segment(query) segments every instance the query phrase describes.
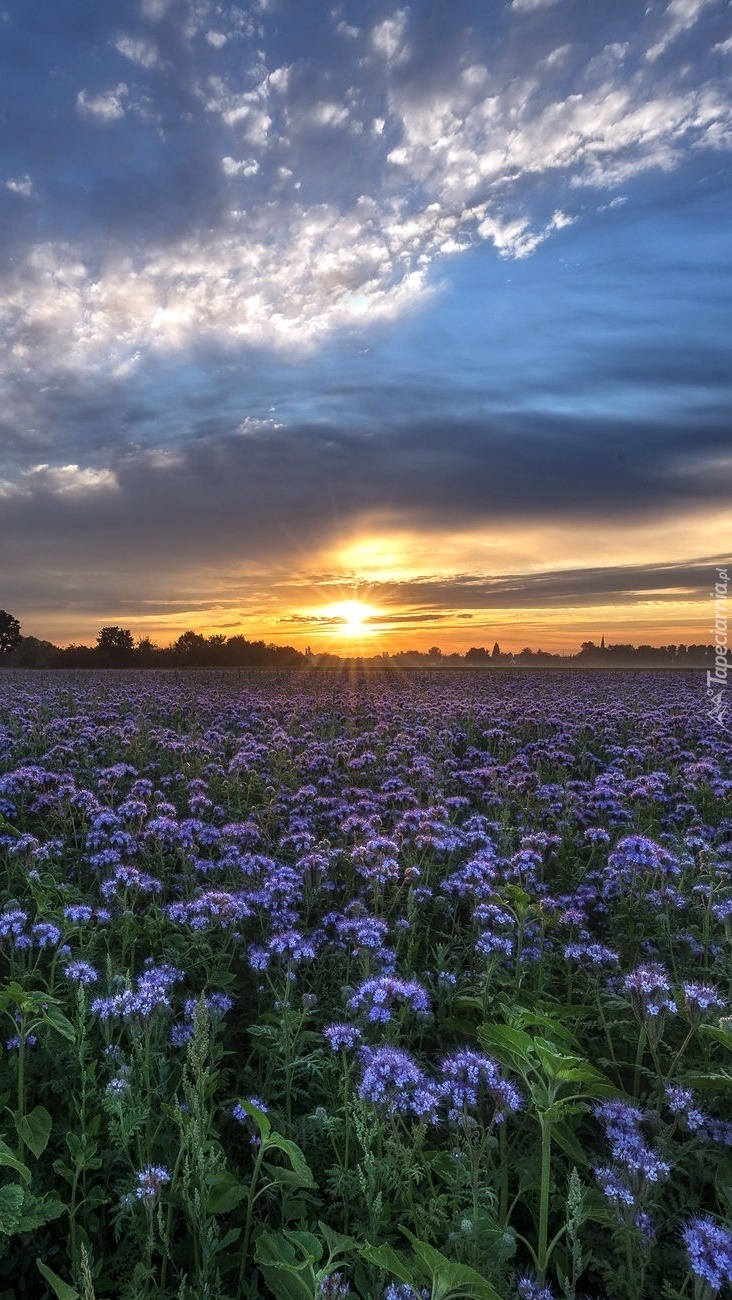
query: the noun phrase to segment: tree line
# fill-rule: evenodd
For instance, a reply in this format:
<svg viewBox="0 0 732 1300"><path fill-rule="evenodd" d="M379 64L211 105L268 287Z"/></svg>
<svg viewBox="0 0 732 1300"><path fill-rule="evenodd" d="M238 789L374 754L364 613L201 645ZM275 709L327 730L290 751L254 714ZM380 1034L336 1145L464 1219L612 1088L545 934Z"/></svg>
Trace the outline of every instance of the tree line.
<svg viewBox="0 0 732 1300"><path fill-rule="evenodd" d="M189 630L163 648L146 636L135 640L131 630L115 625L102 627L93 646L74 644L63 648L33 636L23 637L18 619L0 609L0 658L5 666L23 668L68 668L293 667L333 667L352 662L375 666L416 667L507 667L511 666L558 667L705 667L714 660L714 646L703 644L634 645L584 641L576 654L562 654L526 647L517 652L502 650L496 641L491 651L484 647L472 647L464 653L445 652L435 645L426 651L409 650L365 656L345 657L330 653L314 653L308 648L304 653L292 647L252 641L239 634L228 637L218 633L208 636Z"/></svg>

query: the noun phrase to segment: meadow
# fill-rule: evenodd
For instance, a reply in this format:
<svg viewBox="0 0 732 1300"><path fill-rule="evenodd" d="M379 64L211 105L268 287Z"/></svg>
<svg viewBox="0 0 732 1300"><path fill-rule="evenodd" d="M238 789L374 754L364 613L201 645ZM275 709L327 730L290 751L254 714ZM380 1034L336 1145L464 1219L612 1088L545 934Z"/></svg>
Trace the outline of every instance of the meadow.
<svg viewBox="0 0 732 1300"><path fill-rule="evenodd" d="M709 1300L732 1283L732 744L706 713L703 674L570 672L16 672L0 673L0 1095L0 1297L330 1300L560 1300Z"/></svg>

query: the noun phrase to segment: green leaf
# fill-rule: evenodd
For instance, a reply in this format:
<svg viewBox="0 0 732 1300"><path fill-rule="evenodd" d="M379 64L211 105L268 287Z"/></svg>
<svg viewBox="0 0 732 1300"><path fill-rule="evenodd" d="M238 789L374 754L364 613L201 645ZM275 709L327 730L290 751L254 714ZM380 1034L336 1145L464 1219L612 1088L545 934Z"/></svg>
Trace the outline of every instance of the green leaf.
<svg viewBox="0 0 732 1300"><path fill-rule="evenodd" d="M399 1228L410 1241L417 1256L432 1282L432 1300L456 1300L459 1296L466 1300L500 1300L500 1296L490 1283L469 1266L454 1262L426 1243L416 1238L407 1228Z"/></svg>
<svg viewBox="0 0 732 1300"><path fill-rule="evenodd" d="M52 1192L47 1198L41 1199L26 1193L23 1205L21 1219L17 1229L21 1232L33 1232L47 1223L59 1217L66 1212L67 1206Z"/></svg>
<svg viewBox="0 0 732 1300"><path fill-rule="evenodd" d="M552 1138L561 1149L565 1151L576 1165L585 1166L589 1163L586 1153L569 1126L564 1123L560 1122L553 1125L552 1130Z"/></svg>
<svg viewBox="0 0 732 1300"><path fill-rule="evenodd" d="M340 1233L331 1228L323 1222L319 1221L318 1226L327 1246L331 1259L337 1255L345 1255L357 1248L357 1243L354 1238Z"/></svg>
<svg viewBox="0 0 732 1300"><path fill-rule="evenodd" d="M368 1243L359 1251L365 1260L416 1289L419 1284L411 1267L386 1243L376 1247Z"/></svg>
<svg viewBox="0 0 732 1300"><path fill-rule="evenodd" d="M478 1030L478 1038L484 1048L495 1055L503 1063L519 1069L529 1062L533 1041L530 1035L521 1030L506 1025L485 1023Z"/></svg>
<svg viewBox="0 0 732 1300"><path fill-rule="evenodd" d="M700 1027L700 1033L709 1038L721 1044L732 1051L732 1031L727 1029L722 1029L712 1026L704 1025Z"/></svg>
<svg viewBox="0 0 732 1300"><path fill-rule="evenodd" d="M266 1141L271 1131L271 1124L265 1112L248 1100L239 1098L238 1103L241 1107L254 1121L256 1125L261 1139Z"/></svg>
<svg viewBox="0 0 732 1300"><path fill-rule="evenodd" d="M322 1244L316 1236L308 1231L300 1230L285 1230L286 1237L296 1245L299 1249L316 1263L320 1262L323 1254L323 1249Z"/></svg>
<svg viewBox="0 0 732 1300"><path fill-rule="evenodd" d="M243 1200L247 1198L248 1188L236 1178L234 1174L227 1171L215 1174L208 1180L209 1192L207 1204L207 1212L213 1215L226 1213L232 1210Z"/></svg>
<svg viewBox="0 0 732 1300"><path fill-rule="evenodd" d="M284 1186L294 1189L311 1188L316 1185L310 1181L303 1182L303 1179L293 1170L283 1166L277 1166L264 1162L264 1167L273 1184Z"/></svg>
<svg viewBox="0 0 732 1300"><path fill-rule="evenodd" d="M0 1139L0 1167L4 1166L10 1168L19 1173L24 1182L29 1183L31 1179L31 1173L28 1167L17 1159L5 1142Z"/></svg>
<svg viewBox="0 0 732 1300"><path fill-rule="evenodd" d="M45 1280L51 1287L59 1300L80 1300L80 1295L75 1289L66 1283L54 1272L37 1257L36 1264L41 1274Z"/></svg>
<svg viewBox="0 0 732 1300"><path fill-rule="evenodd" d="M51 1116L45 1108L38 1106L26 1115L22 1116L15 1114L16 1129L19 1136L37 1158L43 1153L49 1141L52 1121Z"/></svg>
<svg viewBox="0 0 732 1300"><path fill-rule="evenodd" d="M57 1007L51 1006L44 1012L44 1021L48 1024L66 1039L73 1042L75 1038L75 1032L72 1024Z"/></svg>
<svg viewBox="0 0 732 1300"><path fill-rule="evenodd" d="M9 1235L17 1231L21 1218L24 1193L22 1188L16 1184L10 1184L0 1187L0 1232Z"/></svg>
<svg viewBox="0 0 732 1300"><path fill-rule="evenodd" d="M684 1076L683 1084L690 1087L718 1091L732 1090L732 1074L726 1071L705 1073L692 1073Z"/></svg>
<svg viewBox="0 0 732 1300"><path fill-rule="evenodd" d="M317 1186L306 1160L300 1148L295 1142L285 1138L275 1132L270 1132L265 1141L265 1147L267 1151L274 1149L281 1151L290 1162L293 1171L298 1177L300 1186L313 1188Z"/></svg>
<svg viewBox="0 0 732 1300"><path fill-rule="evenodd" d="M313 1255L308 1245L313 1242L320 1253L320 1243L308 1233L290 1233L282 1234L262 1233L257 1240L255 1250L255 1259L262 1273L267 1286L277 1300L314 1300L317 1279L314 1266L320 1255Z"/></svg>

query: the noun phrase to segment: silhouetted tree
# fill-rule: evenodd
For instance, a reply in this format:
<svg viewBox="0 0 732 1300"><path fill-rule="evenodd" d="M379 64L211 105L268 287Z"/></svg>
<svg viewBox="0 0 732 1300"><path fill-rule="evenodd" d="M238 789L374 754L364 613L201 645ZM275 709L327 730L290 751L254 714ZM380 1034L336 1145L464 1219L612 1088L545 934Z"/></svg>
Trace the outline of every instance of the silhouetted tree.
<svg viewBox="0 0 732 1300"><path fill-rule="evenodd" d="M131 631L117 626L109 626L102 628L97 638L97 646L99 650L106 652L130 652L134 650L134 643Z"/></svg>
<svg viewBox="0 0 732 1300"><path fill-rule="evenodd" d="M0 610L0 653L5 654L10 654L22 640L19 620L4 610Z"/></svg>
<svg viewBox="0 0 732 1300"><path fill-rule="evenodd" d="M171 649L176 661L191 665L201 665L205 663L208 643L206 637L189 629L179 637L173 644Z"/></svg>
<svg viewBox="0 0 732 1300"><path fill-rule="evenodd" d="M22 638L10 657L10 661L13 667L38 668L46 668L52 666L58 649L50 642L31 636Z"/></svg>
<svg viewBox="0 0 732 1300"><path fill-rule="evenodd" d="M135 651L134 641L131 631L117 626L107 626L102 628L97 638L96 651L100 659L107 666L128 666L133 663Z"/></svg>

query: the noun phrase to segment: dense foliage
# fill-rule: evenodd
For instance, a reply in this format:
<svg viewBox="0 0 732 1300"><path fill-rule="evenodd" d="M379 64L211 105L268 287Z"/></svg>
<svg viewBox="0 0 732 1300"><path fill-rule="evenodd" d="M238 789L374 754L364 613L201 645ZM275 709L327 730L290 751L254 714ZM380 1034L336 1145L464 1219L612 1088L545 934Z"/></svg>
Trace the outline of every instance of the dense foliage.
<svg viewBox="0 0 732 1300"><path fill-rule="evenodd" d="M732 1282L732 988L732 745L708 716L702 674L333 673L21 675L0 674L0 1007L5 1025L0 1060L0 1300L18 1296L232 1298L448 1300L713 1297Z"/></svg>

